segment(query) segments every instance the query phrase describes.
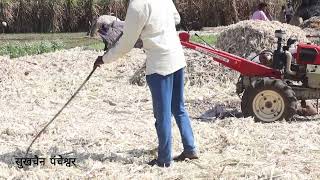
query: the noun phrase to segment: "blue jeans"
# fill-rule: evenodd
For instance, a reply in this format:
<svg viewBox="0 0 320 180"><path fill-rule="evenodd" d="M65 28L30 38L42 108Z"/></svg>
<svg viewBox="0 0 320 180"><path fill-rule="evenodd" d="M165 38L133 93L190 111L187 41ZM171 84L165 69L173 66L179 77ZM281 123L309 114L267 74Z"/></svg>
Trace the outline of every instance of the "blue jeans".
<svg viewBox="0 0 320 180"><path fill-rule="evenodd" d="M164 163L169 164L172 160L172 144L171 140L172 136L171 119L172 115L174 116L180 132L183 144L184 152L191 153L195 152L194 138L192 129L188 113L185 109L184 102L184 73L183 68L179 70L166 76L155 74L147 75L146 79L152 95L153 107L154 116L156 120L155 125L157 133L159 145L158 148L158 163Z"/></svg>

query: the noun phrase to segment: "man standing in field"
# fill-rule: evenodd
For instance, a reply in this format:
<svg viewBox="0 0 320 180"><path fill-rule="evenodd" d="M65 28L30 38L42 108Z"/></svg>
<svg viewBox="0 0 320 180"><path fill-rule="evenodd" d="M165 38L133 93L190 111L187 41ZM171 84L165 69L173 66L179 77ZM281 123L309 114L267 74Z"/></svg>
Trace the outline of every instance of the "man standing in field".
<svg viewBox="0 0 320 180"><path fill-rule="evenodd" d="M286 8L285 11L285 17L286 23L288 23L289 24L294 14L294 11L292 6L291 3L288 3Z"/></svg>
<svg viewBox="0 0 320 180"><path fill-rule="evenodd" d="M118 43L103 56L99 56L95 62L95 66L99 66L105 63L110 63L116 60L130 51L139 37L142 39L144 48L147 54L146 67L146 79L151 92L153 105L154 116L156 120L155 125L158 138L158 157L147 164L152 165L157 165L161 167L170 167L172 160L172 135L171 117L174 116L180 131L184 150L181 154L173 159L177 161L181 161L187 158L192 159L198 159L195 146L193 133L189 117L184 105L184 68L186 65L182 47L176 31L175 25L180 23L180 17L172 1L173 0L130 0L127 12L123 34Z"/></svg>

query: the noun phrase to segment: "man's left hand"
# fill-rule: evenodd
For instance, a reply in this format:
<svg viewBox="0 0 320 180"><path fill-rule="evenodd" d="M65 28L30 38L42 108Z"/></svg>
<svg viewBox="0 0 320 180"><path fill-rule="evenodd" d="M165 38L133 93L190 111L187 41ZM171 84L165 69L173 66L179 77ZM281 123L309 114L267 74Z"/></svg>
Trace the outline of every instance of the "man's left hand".
<svg viewBox="0 0 320 180"><path fill-rule="evenodd" d="M98 56L94 64L94 67L100 67L100 65L104 64L103 60L103 56Z"/></svg>

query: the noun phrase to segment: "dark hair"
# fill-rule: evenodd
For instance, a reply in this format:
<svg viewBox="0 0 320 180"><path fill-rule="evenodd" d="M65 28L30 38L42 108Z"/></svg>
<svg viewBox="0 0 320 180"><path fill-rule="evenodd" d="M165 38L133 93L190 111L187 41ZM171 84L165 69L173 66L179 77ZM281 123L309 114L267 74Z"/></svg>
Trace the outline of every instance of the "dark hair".
<svg viewBox="0 0 320 180"><path fill-rule="evenodd" d="M261 3L259 3L258 8L258 10L263 10L266 6L267 8L268 4L263 2Z"/></svg>

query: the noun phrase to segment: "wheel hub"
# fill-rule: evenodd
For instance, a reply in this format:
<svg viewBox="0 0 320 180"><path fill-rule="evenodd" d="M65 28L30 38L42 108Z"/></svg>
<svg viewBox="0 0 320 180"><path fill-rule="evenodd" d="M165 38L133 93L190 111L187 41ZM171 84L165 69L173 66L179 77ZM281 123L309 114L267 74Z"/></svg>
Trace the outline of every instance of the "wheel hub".
<svg viewBox="0 0 320 180"><path fill-rule="evenodd" d="M272 108L272 104L273 106L272 102L269 101L265 103L265 107L268 108Z"/></svg>
<svg viewBox="0 0 320 180"><path fill-rule="evenodd" d="M270 122L278 120L283 115L285 108L285 104L283 99L281 95L275 91L271 90L264 90L257 94L253 100L252 107L253 105L253 111L256 117L263 121L268 122Z"/></svg>

